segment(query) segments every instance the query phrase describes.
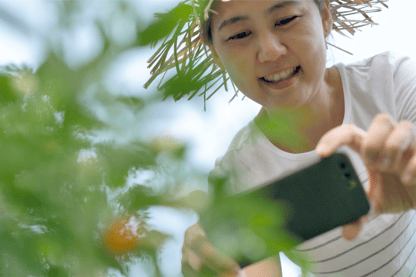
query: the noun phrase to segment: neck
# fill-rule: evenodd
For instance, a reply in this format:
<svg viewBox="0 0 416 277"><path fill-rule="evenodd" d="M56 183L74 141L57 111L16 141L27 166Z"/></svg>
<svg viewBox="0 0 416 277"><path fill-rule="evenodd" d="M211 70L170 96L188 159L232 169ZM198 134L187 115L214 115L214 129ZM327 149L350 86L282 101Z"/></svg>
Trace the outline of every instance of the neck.
<svg viewBox="0 0 416 277"><path fill-rule="evenodd" d="M269 140L276 146L285 151L292 153L301 153L314 150L321 137L328 131L333 128L342 124L344 113L344 106L342 86L339 79L338 85L329 86L308 105L294 108L281 108L270 110L262 109L256 119L256 123Z"/></svg>

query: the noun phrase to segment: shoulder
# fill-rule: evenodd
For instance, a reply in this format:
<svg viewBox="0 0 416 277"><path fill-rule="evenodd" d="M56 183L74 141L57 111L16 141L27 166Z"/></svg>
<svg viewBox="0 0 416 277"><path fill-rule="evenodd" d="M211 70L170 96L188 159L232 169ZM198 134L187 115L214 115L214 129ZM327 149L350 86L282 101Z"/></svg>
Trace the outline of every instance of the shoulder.
<svg viewBox="0 0 416 277"><path fill-rule="evenodd" d="M375 115L379 113L388 113L398 121L403 120L416 120L416 115L414 111L416 104L416 62L408 56L392 51L387 51L347 65L339 63L337 66L340 71L343 80L344 88L344 93L351 98L352 121L359 123L361 128L366 129Z"/></svg>
<svg viewBox="0 0 416 277"><path fill-rule="evenodd" d="M408 56L398 53L394 51L386 51L364 59L346 65L340 64L338 65L346 68L344 69L350 73L353 72L365 72L371 70L372 73L376 72L385 73L389 72L393 73L397 70L404 66L409 68L409 66L414 68L416 64L414 60L413 60Z"/></svg>
<svg viewBox="0 0 416 277"><path fill-rule="evenodd" d="M386 89L391 90L392 93L407 91L409 93L415 89L416 71L416 61L410 57L393 51L387 51L346 66L346 71L351 74L355 73L355 77L359 79L360 75L364 77L373 85L377 87L382 86Z"/></svg>
<svg viewBox="0 0 416 277"><path fill-rule="evenodd" d="M416 78L416 62L408 56L392 51L387 51L346 65L342 63L338 63L336 66L340 73L344 84L344 88L350 89L352 94L359 95L373 95L379 98L381 94L391 97L397 96L397 93L402 93L403 90L409 92L414 90L409 88L414 85Z"/></svg>
<svg viewBox="0 0 416 277"><path fill-rule="evenodd" d="M253 176L257 176L257 168L259 167L264 170L266 169L259 165L267 163L267 159L269 147L268 141L257 127L254 120L253 120L237 133L230 144L225 154L217 159L214 167L210 174L210 178L222 178L226 175L231 185L232 184L239 184L239 186L244 187L246 183L250 183L250 181Z"/></svg>
<svg viewBox="0 0 416 277"><path fill-rule="evenodd" d="M254 144L256 130L257 131L256 125L254 119L251 121L245 126L238 131L232 140L226 152L225 156L230 153L234 153L239 152L246 147Z"/></svg>
<svg viewBox="0 0 416 277"><path fill-rule="evenodd" d="M372 66L375 64L383 63L386 64L391 64L393 65L400 61L400 60L408 58L407 56L401 54L394 51L386 51L375 55L356 62L349 64L349 66L354 67L367 67Z"/></svg>
<svg viewBox="0 0 416 277"><path fill-rule="evenodd" d="M233 158L239 154L243 149L250 145L254 144L253 138L254 140L255 125L254 120L252 120L244 127L238 131L232 140L225 154L216 160L215 167L222 166L227 163L230 163Z"/></svg>
<svg viewBox="0 0 416 277"><path fill-rule="evenodd" d="M232 140L225 154L221 156L216 159L214 167L209 174L208 180L210 184L215 184L221 180L227 180L228 186L225 187L232 190L234 189L232 185L234 183L233 180L238 176L235 176L235 164L239 162L237 162L240 151L249 141L249 137L251 136L252 130L251 126L252 122L247 125L239 130Z"/></svg>

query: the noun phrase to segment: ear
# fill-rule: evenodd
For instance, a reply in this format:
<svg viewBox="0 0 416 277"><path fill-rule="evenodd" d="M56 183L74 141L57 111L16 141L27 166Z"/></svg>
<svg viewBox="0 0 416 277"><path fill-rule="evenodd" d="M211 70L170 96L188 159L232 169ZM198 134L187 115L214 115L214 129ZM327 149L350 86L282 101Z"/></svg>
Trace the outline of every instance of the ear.
<svg viewBox="0 0 416 277"><path fill-rule="evenodd" d="M330 34L332 30L333 21L331 12L330 7L330 1L328 0L326 0L326 7L322 9L321 10L321 16L323 25L324 33L325 38L327 38Z"/></svg>
<svg viewBox="0 0 416 277"><path fill-rule="evenodd" d="M213 46L214 45L208 45L210 52L212 53L213 59L216 65L217 64L221 69L225 70L225 69L220 59Z"/></svg>

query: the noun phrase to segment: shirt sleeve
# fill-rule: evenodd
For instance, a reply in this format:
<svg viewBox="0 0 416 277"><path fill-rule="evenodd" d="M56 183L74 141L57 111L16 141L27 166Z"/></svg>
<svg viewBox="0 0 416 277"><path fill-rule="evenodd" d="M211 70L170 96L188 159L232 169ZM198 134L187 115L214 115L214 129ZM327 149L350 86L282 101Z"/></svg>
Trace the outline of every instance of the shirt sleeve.
<svg viewBox="0 0 416 277"><path fill-rule="evenodd" d="M393 65L395 69L393 79L394 91L397 117L398 121L406 120L414 123L412 124L416 124L416 61L406 56L397 57L397 55L392 55L395 56Z"/></svg>

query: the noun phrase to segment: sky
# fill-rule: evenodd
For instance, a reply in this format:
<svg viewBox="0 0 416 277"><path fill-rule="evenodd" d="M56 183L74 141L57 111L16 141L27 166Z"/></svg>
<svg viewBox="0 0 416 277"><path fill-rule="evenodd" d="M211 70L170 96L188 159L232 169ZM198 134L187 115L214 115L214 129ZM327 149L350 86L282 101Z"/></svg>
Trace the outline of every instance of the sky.
<svg viewBox="0 0 416 277"><path fill-rule="evenodd" d="M178 138L190 143L190 162L197 167L206 172L213 168L216 157L223 155L236 132L250 121L258 113L260 106L248 99L241 100L242 96L229 103L229 99L233 96L233 92L218 91L216 95L208 101L207 111L203 112L203 101L196 99L190 103L184 100L175 103L175 108L164 114L152 127L145 130L148 134L171 134ZM39 66L45 55L43 51L43 37L50 35L57 20L55 11L48 1L34 0L30 1L12 0L0 0L0 67L11 63L20 64L27 64L33 67ZM353 56L333 48L329 53L333 63L341 62L346 64L366 58L385 51L394 51L416 59L416 32L414 28L414 13L416 6L415 0L391 0L387 3L389 8L373 15L373 20L380 24L370 27L365 27L352 38L346 38L334 33L332 43L354 54ZM146 62L153 52L148 48L138 48L120 56L108 74L108 82L117 85L123 84L125 90L138 95L146 93L143 87L150 75ZM178 259L174 257L179 255L181 241L180 237L187 225L196 218L192 215L172 217L172 210L160 208L153 211L164 225L159 223L159 228L174 233L177 239L167 245L162 259L177 271L181 269ZM67 49L67 59L77 66L77 62L83 63L100 45L100 41L94 37L94 30L86 25L74 33L64 34L66 40L73 42L73 46ZM144 2L137 1L140 13L146 19L151 20L153 12L163 12L177 4L178 0L153 0ZM120 18L117 24L125 33L118 34L118 38L122 43L134 29L128 29L129 23ZM292 266L283 256L283 269L286 276L295 276L300 273L297 268ZM5 24L3 19L10 16L23 19L24 24ZM162 105L173 106L169 102ZM102 1L108 3L112 1Z"/></svg>

